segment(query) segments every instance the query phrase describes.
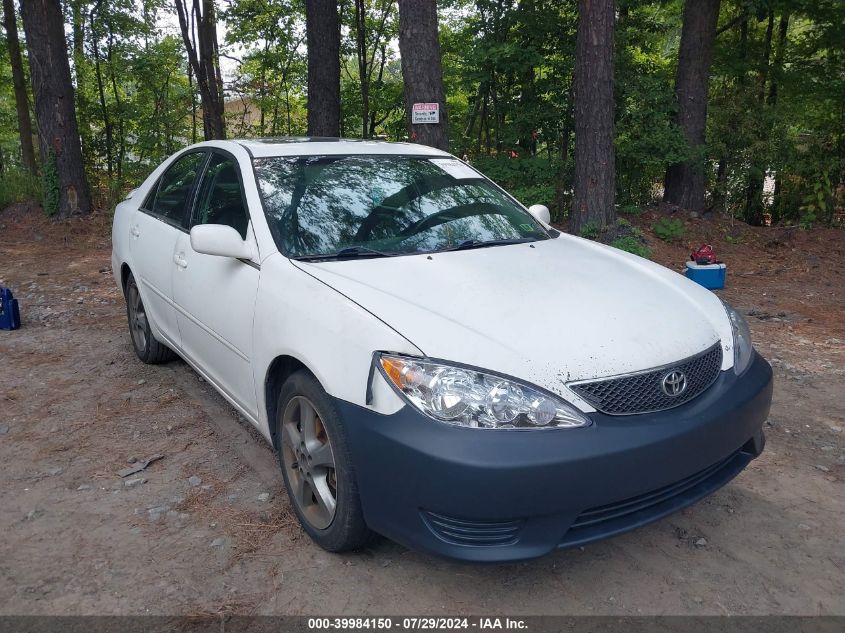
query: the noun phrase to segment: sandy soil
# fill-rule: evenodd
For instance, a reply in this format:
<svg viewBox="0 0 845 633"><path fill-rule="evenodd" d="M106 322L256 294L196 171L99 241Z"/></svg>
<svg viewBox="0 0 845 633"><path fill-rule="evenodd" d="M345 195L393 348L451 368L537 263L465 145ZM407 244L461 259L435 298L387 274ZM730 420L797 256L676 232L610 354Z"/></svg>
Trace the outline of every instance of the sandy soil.
<svg viewBox="0 0 845 633"><path fill-rule="evenodd" d="M523 564L479 568L434 560L384 540L352 556L325 554L302 535L291 515L272 452L182 361L152 368L136 361L129 343L122 300L110 272L109 219L102 216L50 225L39 212L20 206L0 213L0 283L16 290L25 324L18 332L0 332L0 604L0 614L204 614L224 612L251 614L845 614L845 257L841 230L754 229L724 222L687 221L688 242L710 241L730 267L726 297L748 314L758 349L774 364L776 385L766 452L730 485L688 510L627 535ZM656 260L678 269L690 244L667 244L651 239ZM146 481L128 489L115 471L157 453L165 455L137 476ZM634 222L648 227L648 215Z"/></svg>

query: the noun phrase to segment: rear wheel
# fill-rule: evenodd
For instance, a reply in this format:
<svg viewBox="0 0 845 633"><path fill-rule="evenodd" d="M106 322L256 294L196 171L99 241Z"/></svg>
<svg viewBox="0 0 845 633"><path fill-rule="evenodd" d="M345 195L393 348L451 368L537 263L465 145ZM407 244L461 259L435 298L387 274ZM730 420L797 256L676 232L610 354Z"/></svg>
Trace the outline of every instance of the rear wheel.
<svg viewBox="0 0 845 633"><path fill-rule="evenodd" d="M279 394L276 425L279 449L278 455L287 492L295 512L303 528L316 543L328 551L339 552L357 549L368 543L372 535L364 520L345 435L339 416L332 402L319 383L309 372L302 370L293 375L286 381Z"/></svg>
<svg viewBox="0 0 845 633"><path fill-rule="evenodd" d="M125 285L125 295L127 306L127 315L132 345L135 352L139 359L148 364L157 364L172 360L175 356L174 352L164 344L156 340L151 331L149 321L134 275L130 273Z"/></svg>

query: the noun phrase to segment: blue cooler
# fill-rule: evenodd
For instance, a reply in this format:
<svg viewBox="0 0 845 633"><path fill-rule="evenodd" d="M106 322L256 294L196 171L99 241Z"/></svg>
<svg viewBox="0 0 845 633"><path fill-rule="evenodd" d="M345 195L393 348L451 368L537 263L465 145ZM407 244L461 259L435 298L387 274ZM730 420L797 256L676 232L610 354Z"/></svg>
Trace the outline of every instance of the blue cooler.
<svg viewBox="0 0 845 633"><path fill-rule="evenodd" d="M698 264L692 261L686 261L686 277L709 289L720 289L725 287L726 273L726 266L724 263L708 264Z"/></svg>

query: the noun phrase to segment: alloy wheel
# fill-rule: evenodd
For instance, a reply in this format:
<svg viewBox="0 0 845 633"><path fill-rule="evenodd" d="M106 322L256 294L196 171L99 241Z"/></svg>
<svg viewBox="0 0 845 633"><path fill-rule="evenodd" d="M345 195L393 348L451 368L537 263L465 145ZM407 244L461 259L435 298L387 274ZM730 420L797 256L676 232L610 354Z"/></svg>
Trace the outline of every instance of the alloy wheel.
<svg viewBox="0 0 845 633"><path fill-rule="evenodd" d="M146 332L148 324L144 306L136 284L132 283L129 288L128 297L129 315L130 333L137 349L142 351L146 350L147 340Z"/></svg>
<svg viewBox="0 0 845 633"><path fill-rule="evenodd" d="M330 438L317 410L311 401L303 396L294 396L288 403L284 412L282 422L282 455L292 497L306 519L314 528L322 530L328 528L334 519L337 507L337 480L335 460Z"/></svg>

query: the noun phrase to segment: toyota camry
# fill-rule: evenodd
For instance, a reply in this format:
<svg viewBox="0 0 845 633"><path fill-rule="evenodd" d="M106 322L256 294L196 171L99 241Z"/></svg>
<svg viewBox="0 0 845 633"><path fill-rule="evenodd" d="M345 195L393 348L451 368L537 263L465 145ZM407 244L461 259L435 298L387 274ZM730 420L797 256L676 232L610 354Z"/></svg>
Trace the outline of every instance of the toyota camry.
<svg viewBox="0 0 845 633"><path fill-rule="evenodd" d="M493 562L525 559L604 538L647 524L702 499L736 477L764 448L763 426L772 396L770 365L754 351L744 317L711 292L668 269L637 256L553 229L545 206L525 207L468 164L442 151L419 145L330 139L211 141L186 148L164 162L116 208L113 227L113 271L126 300L131 345L141 362L160 363L179 355L213 386L273 445L292 507L307 534L323 548L335 552L359 548L377 533L421 551L455 559Z"/></svg>

